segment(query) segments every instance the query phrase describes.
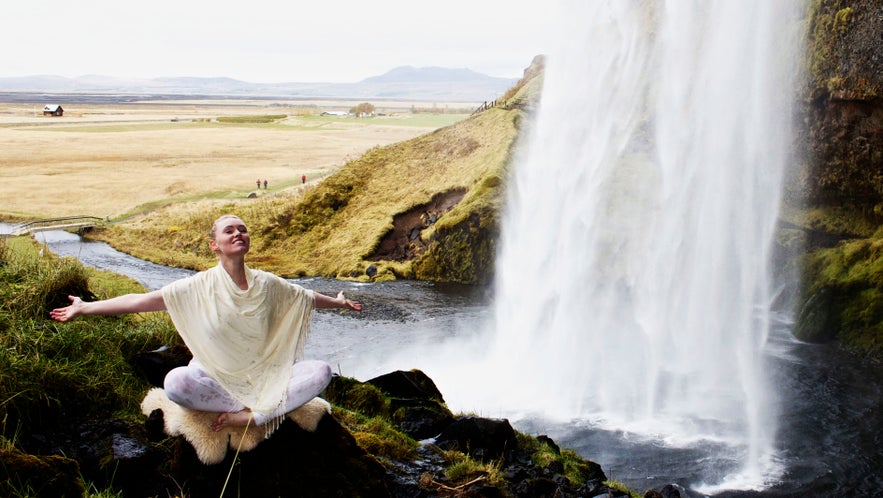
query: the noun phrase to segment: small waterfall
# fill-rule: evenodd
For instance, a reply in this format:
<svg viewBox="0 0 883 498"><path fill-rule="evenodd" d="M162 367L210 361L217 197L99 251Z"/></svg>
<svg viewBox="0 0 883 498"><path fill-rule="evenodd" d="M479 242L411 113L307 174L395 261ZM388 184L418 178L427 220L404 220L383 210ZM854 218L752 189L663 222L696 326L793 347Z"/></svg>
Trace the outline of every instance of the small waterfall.
<svg viewBox="0 0 883 498"><path fill-rule="evenodd" d="M497 269L494 337L486 368L515 387L493 402L507 410L537 413L547 417L588 419L602 426L652 436L672 444L697 444L705 440L737 448L744 468L725 479L735 486L762 486L771 471L776 422L762 355L769 323L769 254L789 144L794 54L789 39L794 3L764 0L674 0L666 2L613 0L569 3L558 52L548 54L542 102L522 158L514 168Z"/></svg>

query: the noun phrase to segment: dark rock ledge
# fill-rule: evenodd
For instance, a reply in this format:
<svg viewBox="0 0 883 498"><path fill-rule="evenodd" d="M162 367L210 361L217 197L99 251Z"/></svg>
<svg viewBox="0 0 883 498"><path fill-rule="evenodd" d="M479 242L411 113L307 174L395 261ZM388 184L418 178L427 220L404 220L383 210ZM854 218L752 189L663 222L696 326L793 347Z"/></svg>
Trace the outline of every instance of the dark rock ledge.
<svg viewBox="0 0 883 498"><path fill-rule="evenodd" d="M253 450L237 454L231 449L221 463L207 466L199 461L193 448L182 436L170 437L163 433L162 411L156 410L140 425L111 420L73 422L66 434L30 435L22 446L30 453L0 448L0 481L7 481L13 490L29 489L29 496L84 497L83 478L98 490L110 487L126 498L179 496L186 497L367 497L415 498L445 496L472 497L574 497L628 496L606 485L606 477L599 464L578 458L575 471L583 482L577 485L565 476L565 465L571 466L567 475L574 476L574 462L553 458L541 467L531 459L538 446L559 457L562 451L546 436L534 438L517 434L507 420L452 415L432 380L420 371L393 372L362 383L350 378L335 377L323 396L335 406L335 412L322 418L315 432L307 432L287 418L274 435ZM360 417L383 417L402 433L420 442L410 458L400 459L368 453L337 412L358 413ZM460 452L477 462L497 463L502 479L492 480L480 474L454 482L445 475L450 452ZM154 384L171 368L182 362L181 351L143 354L136 367ZM649 490L645 496L680 497L676 488L668 486L659 491Z"/></svg>

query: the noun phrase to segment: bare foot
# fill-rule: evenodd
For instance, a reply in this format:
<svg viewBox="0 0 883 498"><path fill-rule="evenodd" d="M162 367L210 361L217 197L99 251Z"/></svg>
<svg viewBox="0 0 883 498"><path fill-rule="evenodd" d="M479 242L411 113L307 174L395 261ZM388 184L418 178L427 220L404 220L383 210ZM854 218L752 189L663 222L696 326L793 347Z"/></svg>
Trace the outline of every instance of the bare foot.
<svg viewBox="0 0 883 498"><path fill-rule="evenodd" d="M238 412L229 413L225 412L219 414L215 422L211 426L212 431L217 432L226 427L242 427L248 425L252 418L251 410L245 409Z"/></svg>

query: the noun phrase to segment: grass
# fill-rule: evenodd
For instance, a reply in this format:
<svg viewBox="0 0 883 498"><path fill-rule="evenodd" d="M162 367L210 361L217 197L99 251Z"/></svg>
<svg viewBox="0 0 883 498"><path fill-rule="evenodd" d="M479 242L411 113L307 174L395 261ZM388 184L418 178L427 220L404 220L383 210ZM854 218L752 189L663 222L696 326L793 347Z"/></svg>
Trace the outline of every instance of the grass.
<svg viewBox="0 0 883 498"><path fill-rule="evenodd" d="M30 467L38 469L47 464L18 450L17 443L22 436L66 431L78 421L115 417L125 420L142 421L139 405L147 386L147 382L135 375L129 362L134 354L166 344L181 344L173 327L165 315L149 314L121 317L85 317L66 324L55 322L48 317L49 310L67 303L68 294L92 299L145 290L131 279L110 273L85 268L75 260L39 254L39 248L31 238L0 239L0 449L16 460L31 459ZM23 478L21 482L9 482L0 488L13 496L32 496L44 483ZM97 490L82 482L78 487L86 490L86 496L109 497L117 494ZM52 465L72 466L57 456Z"/></svg>
<svg viewBox="0 0 883 498"><path fill-rule="evenodd" d="M468 117L468 114L441 114L420 113L416 114L397 114L390 116L363 118L331 116L308 116L296 118L293 123L302 125L306 128L334 124L386 126L402 126L437 129L454 124Z"/></svg>
<svg viewBox="0 0 883 498"><path fill-rule="evenodd" d="M358 445L376 457L400 461L408 461L417 458L417 451L418 443L413 439L395 428L388 418L380 416L368 416L359 412L340 407L335 407L334 412L336 419L352 433Z"/></svg>
<svg viewBox="0 0 883 498"><path fill-rule="evenodd" d="M322 181L301 186L296 178L270 183L271 189L258 191L257 199L244 198L255 181L249 178L241 188L179 193L137 205L113 218L122 223L92 235L122 251L159 264L201 270L215 265L215 256L207 249L206 228L221 214L236 213L248 223L252 237L250 265L287 277L320 276L335 278L379 281L407 278L482 284L492 279L497 223L509 164L517 146L524 112L510 102L522 103L538 97L541 78L535 78L508 91L502 105L472 116L417 114L407 116L407 120L438 125L446 118L454 123L397 143L375 146L322 177ZM448 192L465 192L459 203L419 232L424 251L407 260L378 260L373 254L393 228L393 218L426 205L437 195ZM268 127L292 127L369 129L393 118L387 116L361 119L335 116L293 115ZM369 265L378 269L372 278L365 274Z"/></svg>
<svg viewBox="0 0 883 498"><path fill-rule="evenodd" d="M101 298L135 291L143 292L143 288L130 279L109 273L87 269L74 260L39 255L35 244L31 239L15 238L5 242L0 278L4 285L0 291L0 326L4 332L0 336L0 369L0 401L2 405L2 434L7 438L14 430L51 429L54 423L61 423L59 407L65 406L66 418L85 417L95 411L120 412L120 416L133 417L139 414L138 408L145 384L133 375L128 361L135 353L162 345L180 343L172 325L164 316L149 314L126 317L89 317L66 324L60 324L49 319L47 310L67 304L67 295L82 296L87 299Z"/></svg>
<svg viewBox="0 0 883 498"><path fill-rule="evenodd" d="M248 124L255 124L274 123L280 120L287 118L287 115L281 114L276 114L272 115L255 115L233 116L222 116L217 118L218 123Z"/></svg>
<svg viewBox="0 0 883 498"><path fill-rule="evenodd" d="M154 105L84 106L85 112L56 119L33 117L31 107L0 103L0 142L8 145L0 148L0 196L5 200L0 208L0 219L38 218L80 214L115 218L166 202L183 202L225 192L246 197L254 188L256 178L267 179L272 191L296 186L304 173L312 184L372 147L404 141L450 123L451 115L412 115L407 110L371 119L343 119L326 116L312 116L297 107L274 107L271 103L229 105L206 103L170 106ZM256 121L285 114L286 118L267 123L244 123L252 115ZM217 123L218 118L231 119L238 123Z"/></svg>
<svg viewBox="0 0 883 498"><path fill-rule="evenodd" d="M516 124L519 111L492 109L448 127L399 143L370 149L362 157L350 161L318 185L302 187L290 195L265 195L257 199L229 199L186 206L179 203L153 210L144 216L95 235L123 251L157 263L202 270L214 264L215 258L207 249L205 231L215 218L223 213L236 212L249 224L252 235L251 263L255 266L287 277L314 275L349 278L356 274L362 275L370 263L380 267L377 279L410 278L416 275L412 263L372 262L367 259L392 226L392 216L428 202L435 193L458 189L468 192L460 204L442 217L426 236L467 221L478 212L482 223L493 223L499 205L505 172L518 132Z"/></svg>

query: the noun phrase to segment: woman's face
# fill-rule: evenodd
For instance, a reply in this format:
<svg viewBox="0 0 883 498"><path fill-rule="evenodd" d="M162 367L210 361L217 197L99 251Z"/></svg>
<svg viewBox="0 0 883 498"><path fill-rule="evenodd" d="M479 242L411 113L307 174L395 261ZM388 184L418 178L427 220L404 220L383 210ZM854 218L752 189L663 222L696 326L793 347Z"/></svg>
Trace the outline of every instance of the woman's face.
<svg viewBox="0 0 883 498"><path fill-rule="evenodd" d="M216 222L215 238L210 241L210 248L220 256L229 256L244 255L249 251L250 245L250 236L244 223L240 218L232 217L223 217Z"/></svg>

